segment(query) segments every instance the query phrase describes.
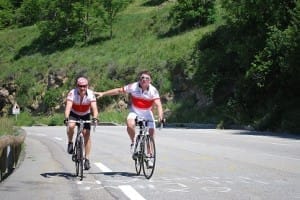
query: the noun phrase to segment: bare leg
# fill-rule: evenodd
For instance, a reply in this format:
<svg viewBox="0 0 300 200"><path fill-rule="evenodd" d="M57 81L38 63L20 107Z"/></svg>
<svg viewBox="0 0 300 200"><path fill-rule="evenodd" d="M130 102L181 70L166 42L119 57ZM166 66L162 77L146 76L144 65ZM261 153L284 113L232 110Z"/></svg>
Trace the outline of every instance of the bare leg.
<svg viewBox="0 0 300 200"><path fill-rule="evenodd" d="M154 141L154 128L149 128L149 132L151 139L152 137ZM152 152L152 148L154 147L147 146L147 150L148 154L150 154L151 156Z"/></svg>
<svg viewBox="0 0 300 200"><path fill-rule="evenodd" d="M127 131L130 138L132 144L134 143L135 131L135 120L133 119L128 119L127 122Z"/></svg>
<svg viewBox="0 0 300 200"><path fill-rule="evenodd" d="M69 123L68 131L67 132L68 140L69 144L71 142L73 142L74 129L76 124L74 123Z"/></svg>
<svg viewBox="0 0 300 200"><path fill-rule="evenodd" d="M91 142L90 135L90 131L85 129L83 132L84 132L84 136L85 150L85 158L88 159L89 159L89 157L91 149Z"/></svg>
<svg viewBox="0 0 300 200"><path fill-rule="evenodd" d="M150 136L154 138L154 128L149 128L149 132Z"/></svg>

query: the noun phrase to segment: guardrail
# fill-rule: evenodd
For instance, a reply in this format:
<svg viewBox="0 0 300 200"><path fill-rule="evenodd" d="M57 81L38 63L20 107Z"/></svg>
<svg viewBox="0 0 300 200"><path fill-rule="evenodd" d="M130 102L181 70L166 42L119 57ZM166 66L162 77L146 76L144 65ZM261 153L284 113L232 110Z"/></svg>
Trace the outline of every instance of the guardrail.
<svg viewBox="0 0 300 200"><path fill-rule="evenodd" d="M18 163L19 158L22 150L22 145L24 142L26 135L25 131L21 131L20 135L15 136L9 135L1 136L0 139L0 182L6 177L14 170Z"/></svg>

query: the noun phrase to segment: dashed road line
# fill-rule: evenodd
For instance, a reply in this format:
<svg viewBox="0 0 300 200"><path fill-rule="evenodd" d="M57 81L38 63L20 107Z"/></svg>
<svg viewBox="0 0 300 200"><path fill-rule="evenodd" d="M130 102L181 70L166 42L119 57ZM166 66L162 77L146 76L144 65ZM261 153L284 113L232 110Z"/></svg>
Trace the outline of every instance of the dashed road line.
<svg viewBox="0 0 300 200"><path fill-rule="evenodd" d="M132 200L145 200L145 198L144 198L133 188L131 187L133 186L127 185L120 185L119 187L128 198Z"/></svg>
<svg viewBox="0 0 300 200"><path fill-rule="evenodd" d="M101 163L99 162L95 163L95 165L103 172L111 172L113 171Z"/></svg>
<svg viewBox="0 0 300 200"><path fill-rule="evenodd" d="M136 191L132 186L128 185L120 185L117 187L121 189L121 190L129 199L134 200L145 200L145 198ZM97 163L93 163L103 172L112 172L112 170L103 164L99 162L95 162ZM99 182L101 183L100 180Z"/></svg>
<svg viewBox="0 0 300 200"><path fill-rule="evenodd" d="M62 141L63 139L59 137L54 137L55 140Z"/></svg>

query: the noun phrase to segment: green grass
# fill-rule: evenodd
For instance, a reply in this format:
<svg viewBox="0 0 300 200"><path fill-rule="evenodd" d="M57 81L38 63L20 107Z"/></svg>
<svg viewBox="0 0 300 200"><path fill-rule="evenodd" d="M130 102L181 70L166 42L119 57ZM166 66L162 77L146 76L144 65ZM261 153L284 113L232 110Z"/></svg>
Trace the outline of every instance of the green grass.
<svg viewBox="0 0 300 200"><path fill-rule="evenodd" d="M126 111L110 110L106 110L108 111L102 112L99 115L99 122L110 122L122 125L126 125L125 124L126 119L128 112Z"/></svg>
<svg viewBox="0 0 300 200"><path fill-rule="evenodd" d="M71 77L72 72L76 74L83 72L89 77L91 86L99 90L114 88L135 80L136 73L142 69L150 69L153 73L154 83L160 91L165 93L172 92L172 82L166 78L172 76L169 70L179 60L186 60L193 51L195 45L204 34L215 29L217 25L212 25L201 28L190 30L180 34L172 36L161 36L158 34L166 32L169 25L166 19L169 11L174 4L174 1L168 1L159 6L142 6L147 0L136 0L125 10L117 15L118 17L113 26L113 36L112 40L104 40L89 46L76 46L59 51L51 52L47 54L37 51L31 45L34 40L40 35L37 26L33 26L15 29L0 31L0 83L4 83L9 77L13 77L18 87L16 94L18 103L23 110L28 109L34 102L39 95L46 94L48 77L50 71L55 72L59 70L65 71ZM30 126L35 124L62 125L63 119L63 113L50 114L41 112L39 116L32 116L30 112L24 111L18 116L17 126ZM124 123L127 113L126 111L119 112L115 110L103 108L103 101L99 99L98 104L101 111L99 119L104 122L112 121L118 123ZM73 86L73 80L70 80L59 89L65 93ZM30 51L26 51L19 59L14 59L20 50L31 46ZM178 106L171 103L163 106L172 110ZM114 70L118 77L110 78L109 72ZM132 68L131 72L127 71ZM160 85L157 83L164 83Z"/></svg>
<svg viewBox="0 0 300 200"><path fill-rule="evenodd" d="M3 135L13 135L14 133L14 119L5 117L1 117L0 120L0 138Z"/></svg>

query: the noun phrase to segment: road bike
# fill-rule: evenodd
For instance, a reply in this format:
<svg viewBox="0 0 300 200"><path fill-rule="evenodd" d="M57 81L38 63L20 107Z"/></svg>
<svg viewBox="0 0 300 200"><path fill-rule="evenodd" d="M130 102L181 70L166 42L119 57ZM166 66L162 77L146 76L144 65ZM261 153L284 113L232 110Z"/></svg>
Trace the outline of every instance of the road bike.
<svg viewBox="0 0 300 200"><path fill-rule="evenodd" d="M75 146L74 144L73 150L72 161L76 162L75 163L76 172L76 176L79 176L81 181L83 179L83 175L84 155L84 141L83 132L84 124L87 123L91 124L93 122L90 120L84 120L78 119L80 120L69 120L69 122L75 122L77 126L77 133L75 141ZM93 131L95 131L95 127L96 125L95 123Z"/></svg>
<svg viewBox="0 0 300 200"><path fill-rule="evenodd" d="M136 140L134 148L133 157L133 158L135 162L135 168L138 176L141 172L141 169L143 169L143 173L146 178L149 179L152 177L155 168L156 160L156 151L155 142L153 138L154 137L150 137L148 123L153 121L151 121L143 118L137 117L135 120L136 126L138 126L139 130L139 134L137 134L135 140ZM161 122L161 128L162 126L163 122L162 124Z"/></svg>

